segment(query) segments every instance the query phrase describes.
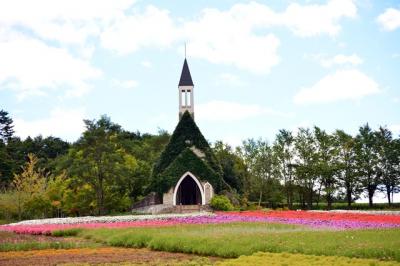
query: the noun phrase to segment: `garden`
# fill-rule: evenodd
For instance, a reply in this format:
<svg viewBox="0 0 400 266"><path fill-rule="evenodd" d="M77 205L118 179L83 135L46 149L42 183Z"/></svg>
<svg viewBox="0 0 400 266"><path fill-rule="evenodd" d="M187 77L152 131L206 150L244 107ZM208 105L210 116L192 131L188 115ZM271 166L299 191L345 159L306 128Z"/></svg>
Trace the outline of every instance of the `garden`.
<svg viewBox="0 0 400 266"><path fill-rule="evenodd" d="M400 265L400 215L393 212L333 211L287 211L257 210L255 211L233 211L209 213L144 215L103 216L95 217L55 218L36 220L28 220L0 226L0 265L27 265L46 260L56 264L69 263L73 265L108 263L119 265L135 265L139 264L160 265L346 265Z"/></svg>

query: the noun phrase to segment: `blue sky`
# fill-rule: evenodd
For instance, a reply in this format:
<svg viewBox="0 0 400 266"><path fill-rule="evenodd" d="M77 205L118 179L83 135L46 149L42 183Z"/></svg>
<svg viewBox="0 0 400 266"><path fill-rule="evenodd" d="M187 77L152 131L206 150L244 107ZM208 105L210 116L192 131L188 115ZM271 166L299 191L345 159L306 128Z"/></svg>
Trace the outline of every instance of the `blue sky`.
<svg viewBox="0 0 400 266"><path fill-rule="evenodd" d="M76 140L83 130L82 119L97 119L104 113L127 130L155 133L159 128L173 131L178 119L178 83L184 57L184 43L187 42L187 56L194 83L195 109L196 121L204 134L210 141L221 140L237 146L243 139L263 137L272 141L278 130L283 128L294 130L300 126L309 127L316 125L329 131L343 129L352 134L356 133L359 126L367 122L373 127L388 126L397 136L400 132L400 2L383 0L275 1L138 1L131 0L98 1L15 0L0 2L0 108L8 111L14 120L17 134L24 138L28 135L53 135L72 141Z"/></svg>

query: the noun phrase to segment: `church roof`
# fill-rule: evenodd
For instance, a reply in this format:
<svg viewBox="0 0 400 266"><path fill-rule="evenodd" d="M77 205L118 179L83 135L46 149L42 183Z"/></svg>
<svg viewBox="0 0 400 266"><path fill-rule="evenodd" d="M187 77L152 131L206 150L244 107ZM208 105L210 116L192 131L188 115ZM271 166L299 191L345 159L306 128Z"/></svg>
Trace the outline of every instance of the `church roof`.
<svg viewBox="0 0 400 266"><path fill-rule="evenodd" d="M172 134L169 142L160 156L153 169L153 185L154 191L161 189L163 193L173 185L185 172L189 171L201 178L206 178L206 181L210 181L213 186L217 191L221 188L222 180L222 170L211 148L199 129L188 111L185 111ZM210 171L214 173L211 174L207 173Z"/></svg>
<svg viewBox="0 0 400 266"><path fill-rule="evenodd" d="M180 79L178 87L179 86L194 86L191 76L189 68L187 62L186 58L185 58L182 70Z"/></svg>

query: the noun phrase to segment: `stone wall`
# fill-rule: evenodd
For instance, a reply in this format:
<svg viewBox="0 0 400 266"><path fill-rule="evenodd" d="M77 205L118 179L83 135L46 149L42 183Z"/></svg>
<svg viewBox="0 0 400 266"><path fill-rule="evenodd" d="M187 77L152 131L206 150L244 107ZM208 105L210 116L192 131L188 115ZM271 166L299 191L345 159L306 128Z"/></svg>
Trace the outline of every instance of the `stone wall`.
<svg viewBox="0 0 400 266"><path fill-rule="evenodd" d="M172 187L168 192L163 194L163 204L166 205L173 205L173 199L174 191L174 187Z"/></svg>
<svg viewBox="0 0 400 266"><path fill-rule="evenodd" d="M143 207L160 204L162 203L160 197L154 192L150 192L146 197L141 200L137 202L132 205L132 209L142 208Z"/></svg>
<svg viewBox="0 0 400 266"><path fill-rule="evenodd" d="M207 205L210 203L212 196L213 198L214 192L212 185L209 183L207 182L203 185L205 197L205 204Z"/></svg>

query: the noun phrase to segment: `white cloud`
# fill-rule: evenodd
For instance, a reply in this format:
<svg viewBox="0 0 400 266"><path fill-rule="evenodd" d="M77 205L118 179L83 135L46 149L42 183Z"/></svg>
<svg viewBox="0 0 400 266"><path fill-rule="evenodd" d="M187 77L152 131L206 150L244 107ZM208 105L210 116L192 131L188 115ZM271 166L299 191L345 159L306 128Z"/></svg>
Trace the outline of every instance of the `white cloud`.
<svg viewBox="0 0 400 266"><path fill-rule="evenodd" d="M307 37L325 34L332 36L337 35L341 28L338 22L343 17L355 18L357 9L353 1L345 0L331 0L325 5L308 5L290 4L284 12L280 13L274 11L265 5L253 2L246 4L236 4L226 11L222 11L215 9L205 9L197 20L186 22L184 26L184 35L189 44L189 55L207 60L214 63L228 64L257 73L268 73L272 67L279 63L279 57L277 53L280 41L276 36L270 33L256 33L256 31L265 30L275 26L283 26L288 28L295 34L302 37Z"/></svg>
<svg viewBox="0 0 400 266"><path fill-rule="evenodd" d="M137 81L133 80L118 80L114 79L112 82L113 85L120 88L127 89L132 89L137 87L138 83Z"/></svg>
<svg viewBox="0 0 400 266"><path fill-rule="evenodd" d="M165 48L177 43L185 41L189 43L188 55L219 64L225 64L256 73L265 74L280 61L278 50L281 41L273 34L265 31L273 27L286 27L298 36L306 37L324 34L331 36L337 35L341 28L339 23L342 18L354 18L358 10L352 0L331 0L322 5L308 5L290 4L283 12L277 12L265 5L254 2L233 5L230 9L223 11L216 9L204 9L198 16L191 19L173 19L167 10L148 5L143 11L134 7L135 0L84 0L55 1L51 0L13 0L15 1L0 1L0 82L3 86L14 89L20 98L33 94L44 95L48 89L67 89L66 95L81 96L90 89L90 81L101 77L101 72L90 64L89 60L95 51L98 38L103 47L121 54L133 53L142 48ZM147 62L141 62L144 67L152 66Z"/></svg>
<svg viewBox="0 0 400 266"><path fill-rule="evenodd" d="M84 126L83 119L85 119L85 112L83 108L75 109L66 109L56 108L51 111L49 117L44 118L30 121L24 119L18 118L14 119L16 135L25 138L29 136L33 137L39 135L41 135L45 137L50 136L60 137L69 141L73 141L77 140L85 128Z"/></svg>
<svg viewBox="0 0 400 266"><path fill-rule="evenodd" d="M206 121L219 122L217 121L227 122L236 121L259 116L267 115L278 116L288 116L288 115L274 110L269 108L266 108L256 104L244 104L232 102L222 101L218 101L214 100L207 103L197 105L196 107L195 114L197 119Z"/></svg>
<svg viewBox="0 0 400 266"><path fill-rule="evenodd" d="M341 29L339 22L340 19L345 18L355 18L357 14L357 8L353 0L331 0L325 5L308 5L302 6L296 3L291 4L281 16L280 21L282 24L288 27L297 35L304 37L308 37L323 34L327 34L333 36L337 35Z"/></svg>
<svg viewBox="0 0 400 266"><path fill-rule="evenodd" d="M348 56L341 54L340 54L330 58L319 58L319 61L322 66L328 68L333 66L334 65L355 65L353 66L359 65L363 63L363 61L358 55L354 54Z"/></svg>
<svg viewBox="0 0 400 266"><path fill-rule="evenodd" d="M145 60L141 62L141 64L143 67L150 68L152 67L152 63L149 61Z"/></svg>
<svg viewBox="0 0 400 266"><path fill-rule="evenodd" d="M32 94L42 95L46 94L46 90L61 87L66 89L66 95L75 96L80 96L87 92L91 87L88 81L97 78L101 76L101 71L95 68L84 60L71 56L65 49L52 47L38 40L32 39L14 33L0 34L0 83L4 87L15 90L19 99Z"/></svg>
<svg viewBox="0 0 400 266"><path fill-rule="evenodd" d="M385 12L378 16L377 21L382 27L384 30L389 31L393 31L400 27L400 10L392 8L389 8L385 10Z"/></svg>
<svg viewBox="0 0 400 266"><path fill-rule="evenodd" d="M124 16L135 0L117 0L113 1L103 0L72 0L64 1L42 0L32 1L26 0L0 1L0 84L4 87L14 89L17 93L17 97L21 99L29 95L45 95L49 89L63 90L66 96L81 96L91 89L90 81L101 76L101 72L90 64L89 60L92 56L96 48L95 43L102 30L119 17Z"/></svg>
<svg viewBox="0 0 400 266"><path fill-rule="evenodd" d="M103 47L114 51L120 54L126 54L134 52L143 47L167 47L178 38L178 31L169 15L169 11L159 9L153 6L148 6L143 14L137 13L130 15L119 17L111 26L107 27L101 35L101 42Z"/></svg>
<svg viewBox="0 0 400 266"><path fill-rule="evenodd" d="M199 16L192 19L182 19L174 21L170 16L168 11L152 6L148 6L143 13L135 12L119 16L107 26L101 36L101 42L103 47L110 49L120 54L125 54L134 52L141 48L147 47L166 48L178 42L188 41L188 56L200 58L216 64L224 64L262 74L268 73L272 67L278 64L280 60L277 53L281 41L274 34L264 32L273 27L286 27L295 34L302 37L308 37L326 34L330 36L336 36L342 28L339 23L342 18L355 18L358 9L352 0L330 0L326 5L307 5L291 4L282 12L276 12L267 6L254 2L233 5L230 9L223 11L217 9L207 8L203 10Z"/></svg>
<svg viewBox="0 0 400 266"><path fill-rule="evenodd" d="M232 87L239 87L244 85L244 82L237 76L230 73L223 73L219 75L218 78L217 84L225 86L226 85Z"/></svg>
<svg viewBox="0 0 400 266"><path fill-rule="evenodd" d="M388 129L391 131L392 131L395 136L396 137L400 135L400 124L394 124L389 126L388 125Z"/></svg>
<svg viewBox="0 0 400 266"><path fill-rule="evenodd" d="M116 18L124 15L124 12L136 1L132 0L117 0L113 1L103 0L87 0L83 1L77 0L60 1L48 0L38 0L34 1L26 0L15 0L11 1L0 1L0 24L10 27L17 26L25 27L31 30L40 37L49 40L54 40L64 44L84 44L90 36L98 35L101 29Z"/></svg>
<svg viewBox="0 0 400 266"><path fill-rule="evenodd" d="M240 136L233 135L223 136L223 142L229 144L234 150L237 147L241 146L243 142L244 138Z"/></svg>
<svg viewBox="0 0 400 266"><path fill-rule="evenodd" d="M380 87L374 80L358 70L354 69L348 70L339 70L324 77L311 87L301 89L294 97L294 101L296 104L319 103L324 103L342 100L356 100L366 96L378 93L381 91Z"/></svg>
<svg viewBox="0 0 400 266"><path fill-rule="evenodd" d="M257 7L265 7L255 3L251 3L248 5L236 5L227 11L220 11L216 9L209 9L203 10L201 17L197 20L186 22L184 26L184 35L189 44L188 49L189 56L203 59L216 64L221 64L232 65L238 68L248 70L257 73L268 73L272 67L279 63L279 57L276 52L280 44L279 38L272 34L257 34L253 32L256 30L258 16ZM254 15L250 15L253 11Z"/></svg>

